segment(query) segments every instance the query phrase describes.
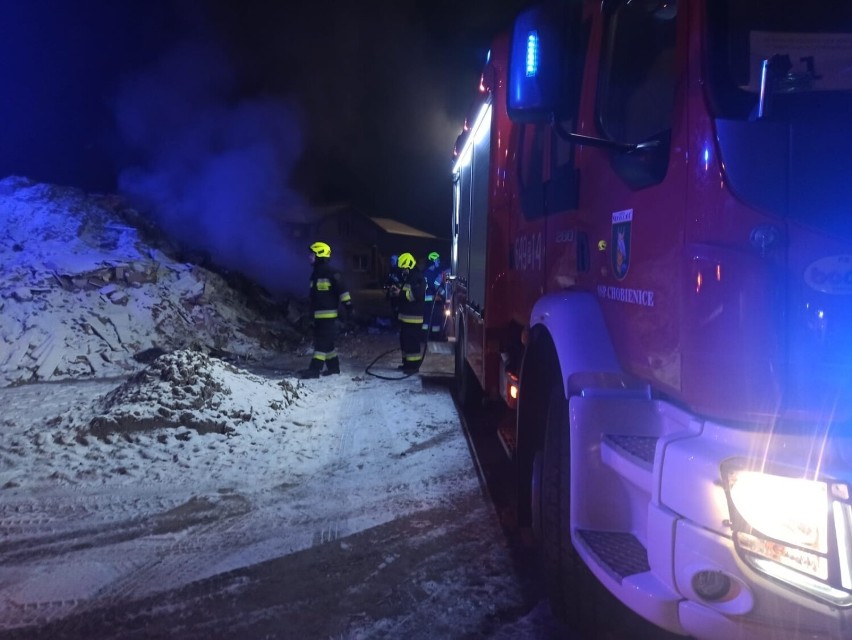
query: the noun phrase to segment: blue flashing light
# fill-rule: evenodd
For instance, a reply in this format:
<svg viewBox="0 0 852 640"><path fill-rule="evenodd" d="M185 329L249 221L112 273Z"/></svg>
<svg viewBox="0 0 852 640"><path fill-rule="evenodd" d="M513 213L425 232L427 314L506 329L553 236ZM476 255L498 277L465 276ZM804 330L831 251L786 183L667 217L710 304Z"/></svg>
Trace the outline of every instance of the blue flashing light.
<svg viewBox="0 0 852 640"><path fill-rule="evenodd" d="M526 67L526 77L535 77L538 71L539 57L539 39L537 31L529 31L527 38Z"/></svg>
<svg viewBox="0 0 852 640"><path fill-rule="evenodd" d="M705 172L709 170L709 168L711 157L711 153L710 144L709 142L705 144L702 155L702 159L704 167Z"/></svg>

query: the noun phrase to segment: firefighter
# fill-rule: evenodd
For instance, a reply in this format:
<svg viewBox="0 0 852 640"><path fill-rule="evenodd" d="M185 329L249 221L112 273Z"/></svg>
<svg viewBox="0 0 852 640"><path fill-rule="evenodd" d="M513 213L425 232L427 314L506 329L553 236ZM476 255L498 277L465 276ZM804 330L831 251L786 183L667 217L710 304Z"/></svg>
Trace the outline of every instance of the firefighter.
<svg viewBox="0 0 852 640"><path fill-rule="evenodd" d="M323 242L315 242L310 247L310 258L313 268L310 280L310 308L313 318L313 355L308 368L300 373L300 378L316 378L322 375L340 374L339 358L335 350L335 341L337 329L338 308L342 303L348 320L352 314L352 303L350 294L340 273L329 265L331 254L331 247Z"/></svg>
<svg viewBox="0 0 852 640"><path fill-rule="evenodd" d="M398 368L405 372L410 373L418 371L422 362L422 353L420 347L420 335L422 331L424 296L425 283L422 273L416 266L416 261L411 253L404 253L399 256L398 264L402 274L401 287L392 287L391 294L399 298L400 347L402 354L402 363Z"/></svg>
<svg viewBox="0 0 852 640"><path fill-rule="evenodd" d="M443 340L444 310L443 302L445 298L444 283L444 274L440 266L440 255L434 251L428 254L427 268L424 270L425 286L424 318L422 326L422 342L430 340L435 341Z"/></svg>

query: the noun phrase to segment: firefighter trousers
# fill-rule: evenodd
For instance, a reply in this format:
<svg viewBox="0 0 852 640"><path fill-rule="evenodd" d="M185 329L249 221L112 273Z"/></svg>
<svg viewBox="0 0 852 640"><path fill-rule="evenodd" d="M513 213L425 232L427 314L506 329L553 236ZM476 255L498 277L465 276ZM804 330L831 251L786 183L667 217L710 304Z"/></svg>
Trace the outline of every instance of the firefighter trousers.
<svg viewBox="0 0 852 640"><path fill-rule="evenodd" d="M438 341L443 339L444 313L444 307L443 300L439 299L434 299L425 303L424 314L424 321L422 325L422 332L421 341Z"/></svg>
<svg viewBox="0 0 852 640"><path fill-rule="evenodd" d="M419 319L415 322L405 321L400 322L400 347L402 354L402 369L414 371L419 370L422 360L421 343L420 339L422 334L422 323Z"/></svg>
<svg viewBox="0 0 852 640"><path fill-rule="evenodd" d="M309 366L310 370L321 371L324 365L332 372L339 372L339 360L335 348L335 341L337 334L337 318L315 318L313 328L313 342L314 352Z"/></svg>

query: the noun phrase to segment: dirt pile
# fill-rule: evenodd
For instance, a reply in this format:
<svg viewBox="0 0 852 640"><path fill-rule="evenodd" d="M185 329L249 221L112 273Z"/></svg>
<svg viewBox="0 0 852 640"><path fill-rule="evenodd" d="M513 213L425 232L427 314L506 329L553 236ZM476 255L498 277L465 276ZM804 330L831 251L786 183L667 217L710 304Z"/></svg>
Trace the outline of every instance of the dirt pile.
<svg viewBox="0 0 852 640"><path fill-rule="evenodd" d="M298 381L286 379L275 381L255 375L200 352L181 350L162 355L104 397L99 403L98 414L89 425L92 434L103 438L111 434L166 428L188 428L200 433L215 433L237 436L241 429L256 429L283 421L284 410L300 397L307 395L306 389Z"/></svg>
<svg viewBox="0 0 852 640"><path fill-rule="evenodd" d="M283 301L262 300L262 294L239 279L178 259L176 250L133 209L116 196L90 195L76 189L35 183L23 178L12 177L0 180L0 260L4 266L0 278L0 387L35 381L123 375L140 369L139 355L154 350L162 352L191 348L243 361L262 359L303 340L304 329L298 328L298 315Z"/></svg>

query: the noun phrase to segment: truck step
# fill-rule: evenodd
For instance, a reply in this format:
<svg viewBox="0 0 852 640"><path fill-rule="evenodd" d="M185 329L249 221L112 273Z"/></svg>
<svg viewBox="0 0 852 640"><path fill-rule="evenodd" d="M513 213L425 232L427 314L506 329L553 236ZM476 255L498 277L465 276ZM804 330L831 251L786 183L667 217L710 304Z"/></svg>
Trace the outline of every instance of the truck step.
<svg viewBox="0 0 852 640"><path fill-rule="evenodd" d="M651 470L653 466L657 443L660 438L652 436L606 434L602 438L603 442L618 452L625 457L630 459L636 464Z"/></svg>
<svg viewBox="0 0 852 640"><path fill-rule="evenodd" d="M510 422L502 422L497 429L497 436L507 456L510 460L514 458L517 446L516 439L516 432L514 423Z"/></svg>
<svg viewBox="0 0 852 640"><path fill-rule="evenodd" d="M622 477L649 494L652 488L653 478L653 466L657 443L660 439L655 436L611 434L603 434L601 444L601 457L604 463Z"/></svg>
<svg viewBox="0 0 852 640"><path fill-rule="evenodd" d="M650 567L646 548L642 544L632 533L620 532L585 530L577 530L576 534L596 560L598 564L620 582L626 577L650 571Z"/></svg>
<svg viewBox="0 0 852 640"><path fill-rule="evenodd" d="M651 569L646 548L636 536L629 532L593 529L575 529L574 538L576 547L583 560L600 581L621 601L640 615L662 627L679 634L685 634L678 620L678 611L682 596L665 583Z"/></svg>

